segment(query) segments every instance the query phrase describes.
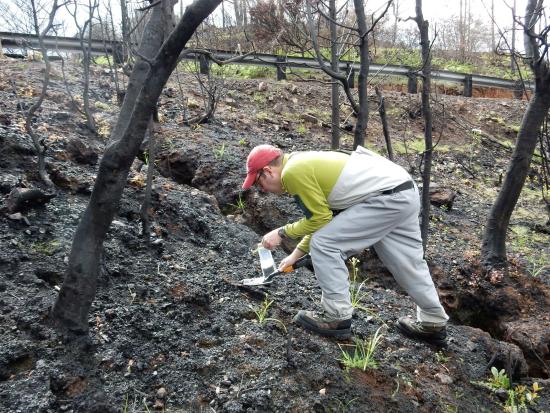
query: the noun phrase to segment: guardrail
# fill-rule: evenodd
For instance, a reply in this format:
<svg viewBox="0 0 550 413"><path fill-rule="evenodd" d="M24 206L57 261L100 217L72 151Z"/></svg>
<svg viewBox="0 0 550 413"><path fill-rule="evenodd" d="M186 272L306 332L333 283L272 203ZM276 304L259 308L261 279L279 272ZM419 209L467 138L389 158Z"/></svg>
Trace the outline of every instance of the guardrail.
<svg viewBox="0 0 550 413"><path fill-rule="evenodd" d="M516 97L522 97L523 85L515 81L486 76L439 70L432 70L432 80L463 84L463 96L471 97L474 86L513 90ZM233 63L276 67L278 80L286 78L286 68L321 70L317 59L256 53L245 57ZM373 63L369 64L369 74L377 76L403 76L408 78L408 93L416 93L418 73L410 67L394 65L383 65ZM0 44L4 50L16 49L23 50L27 48L38 48L39 44L37 35L4 32L0 32ZM69 52L77 52L81 51L79 38L44 36L44 46L49 50L57 50ZM121 42L115 42L99 40L92 40L90 50L91 54L100 55L111 54L117 59L121 56L122 46ZM339 66L340 70L349 72L359 70L359 63L352 61L340 61ZM217 50L209 50L220 60L225 60L236 57L234 53ZM189 53L183 56L184 59L196 59L205 56ZM527 81L524 86L530 90L534 89L533 82ZM202 70L207 70L208 63L204 61L201 66ZM350 79L353 88L353 75Z"/></svg>

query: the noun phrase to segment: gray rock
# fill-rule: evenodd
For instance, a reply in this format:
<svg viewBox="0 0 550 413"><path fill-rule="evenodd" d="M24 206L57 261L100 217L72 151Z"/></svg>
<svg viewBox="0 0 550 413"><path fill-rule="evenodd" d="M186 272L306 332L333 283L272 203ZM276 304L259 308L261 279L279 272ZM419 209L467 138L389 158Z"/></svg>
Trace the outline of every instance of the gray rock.
<svg viewBox="0 0 550 413"><path fill-rule="evenodd" d="M434 376L443 384L451 384L453 383L453 379L448 375L443 373L438 373Z"/></svg>
<svg viewBox="0 0 550 413"><path fill-rule="evenodd" d="M67 112L55 112L57 113L53 113L51 117L56 120L61 121L65 121L70 119L70 114Z"/></svg>
<svg viewBox="0 0 550 413"><path fill-rule="evenodd" d="M0 176L0 193L2 193L6 194L10 192L12 188L13 188L18 185L19 181L19 178L14 175L6 173L2 173Z"/></svg>

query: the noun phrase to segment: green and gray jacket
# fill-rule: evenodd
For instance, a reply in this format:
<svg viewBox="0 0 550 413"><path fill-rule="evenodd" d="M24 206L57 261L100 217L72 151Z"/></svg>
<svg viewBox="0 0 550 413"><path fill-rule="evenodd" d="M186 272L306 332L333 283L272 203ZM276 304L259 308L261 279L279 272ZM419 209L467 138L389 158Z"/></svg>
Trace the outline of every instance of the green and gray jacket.
<svg viewBox="0 0 550 413"><path fill-rule="evenodd" d="M284 227L285 234L291 238L302 238L297 248L308 253L311 235L332 220L334 210L342 210L359 203L372 196L379 194L383 191L391 189L411 179L409 175L402 167L367 149L360 146L350 155L339 152L297 152L284 155L281 179L284 190L290 194L304 213L305 217Z"/></svg>

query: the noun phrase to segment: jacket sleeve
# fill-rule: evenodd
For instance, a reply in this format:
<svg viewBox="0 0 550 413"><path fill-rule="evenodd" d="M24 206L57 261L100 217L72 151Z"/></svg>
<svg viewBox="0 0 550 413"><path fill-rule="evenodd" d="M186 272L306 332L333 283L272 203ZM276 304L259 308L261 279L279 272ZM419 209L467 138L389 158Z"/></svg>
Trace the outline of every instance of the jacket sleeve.
<svg viewBox="0 0 550 413"><path fill-rule="evenodd" d="M305 217L291 224L287 224L284 228L285 233L292 238L303 238L297 247L304 252L309 252L309 247L310 235L328 223L332 218L332 212L329 208L328 203L311 167L306 166L299 168L290 168L285 173L283 179L284 186L288 193L292 195L300 208L304 213Z"/></svg>

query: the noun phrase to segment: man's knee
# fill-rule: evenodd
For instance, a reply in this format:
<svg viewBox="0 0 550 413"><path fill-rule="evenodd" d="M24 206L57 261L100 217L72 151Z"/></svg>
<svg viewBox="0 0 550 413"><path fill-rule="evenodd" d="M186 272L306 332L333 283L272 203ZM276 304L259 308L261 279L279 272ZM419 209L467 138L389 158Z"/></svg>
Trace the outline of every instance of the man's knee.
<svg viewBox="0 0 550 413"><path fill-rule="evenodd" d="M330 243L328 238L321 233L317 232L312 235L310 242L310 253L316 254L314 253L326 251Z"/></svg>
<svg viewBox="0 0 550 413"><path fill-rule="evenodd" d="M310 243L310 253L315 254L315 252L319 251L320 250L320 246L319 237L317 233L314 233L311 238Z"/></svg>

